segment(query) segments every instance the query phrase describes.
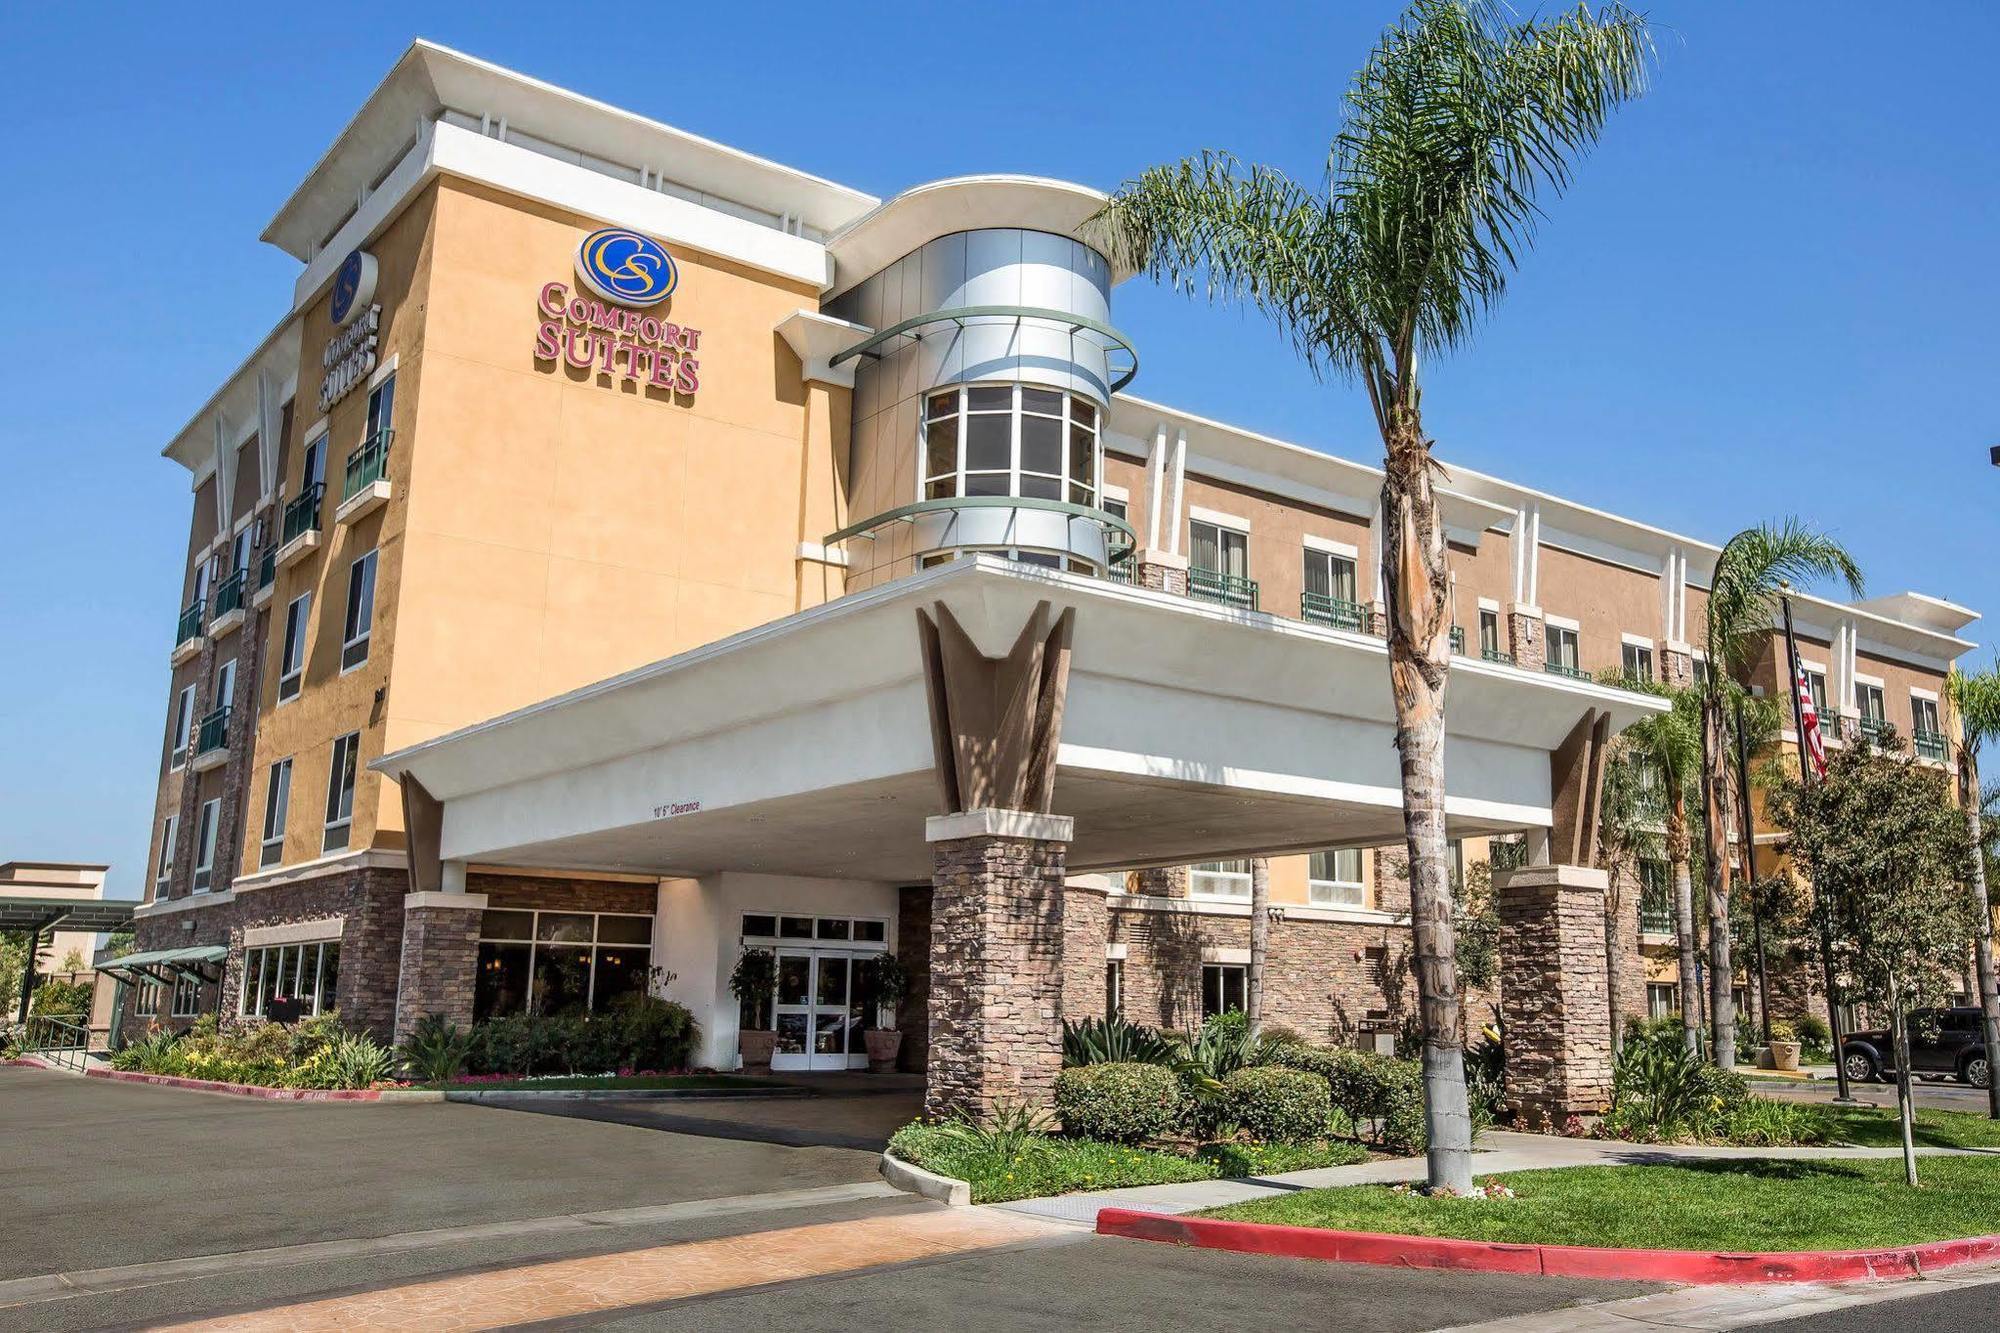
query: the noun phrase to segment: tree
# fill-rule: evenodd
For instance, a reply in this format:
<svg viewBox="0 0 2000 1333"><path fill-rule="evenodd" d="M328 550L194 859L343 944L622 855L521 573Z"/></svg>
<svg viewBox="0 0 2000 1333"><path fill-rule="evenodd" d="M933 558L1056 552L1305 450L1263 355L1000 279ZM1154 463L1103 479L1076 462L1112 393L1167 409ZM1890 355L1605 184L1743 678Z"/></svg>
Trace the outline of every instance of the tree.
<svg viewBox="0 0 2000 1333"><path fill-rule="evenodd" d="M1812 890L1830 919L1834 966L1862 996L1890 1007L1906 1182L1917 1185L1913 1138L1907 1010L1931 997L1950 992L1975 915L1973 896L1967 884L1973 848L1966 819L1953 800L1944 774L1904 754L1859 745L1845 748L1831 759L1825 781L1806 787L1793 782L1772 795L1773 817L1789 832L1792 860L1811 880Z"/></svg>
<svg viewBox="0 0 2000 1333"><path fill-rule="evenodd" d="M1381 564L1407 848L1412 872L1412 927L1421 1012L1429 1182L1434 1189L1470 1190L1471 1152L1445 838L1443 749L1450 620L1446 534L1434 485L1441 472L1421 419L1420 365L1430 356L1461 346L1503 293L1521 250L1533 241L1540 194L1559 194L1570 182L1574 161L1594 144L1612 110L1643 92L1650 50L1645 21L1621 5L1517 22L1489 0L1416 0L1383 38L1349 88L1322 192L1214 151L1151 169L1121 188L1093 224L1111 257L1183 289L1252 304L1274 319L1316 373L1338 372L1362 381L1385 449Z"/></svg>
<svg viewBox="0 0 2000 1333"><path fill-rule="evenodd" d="M1708 898L1710 1015L1713 1060L1724 1069L1735 1064L1735 1014L1729 922L1732 870L1727 847L1735 803L1728 724L1731 685L1745 690L1762 654L1769 648L1779 596L1792 581L1839 579L1857 596L1864 590L1859 566L1839 543L1793 518L1746 529L1728 540L1717 559L1707 602L1706 643L1710 666L1702 696L1702 810L1706 825ZM1741 837L1750 838L1749 811L1742 811Z"/></svg>
<svg viewBox="0 0 2000 1333"><path fill-rule="evenodd" d="M1649 756L1621 737L1607 762L1600 801L1598 855L1599 865L1607 872L1608 890L1604 905L1607 997L1614 1052L1622 1050L1624 1001L1628 982L1621 936L1627 874L1641 859L1650 859L1657 855L1663 840L1657 830L1660 815Z"/></svg>
<svg viewBox="0 0 2000 1333"><path fill-rule="evenodd" d="M1263 995L1269 937L1269 860L1261 857L1251 859L1250 945L1246 981L1246 1018L1249 1037L1254 1040L1262 1033Z"/></svg>
<svg viewBox="0 0 2000 1333"><path fill-rule="evenodd" d="M1675 927L1679 957L1679 989L1684 1045L1691 1054L1701 1049L1700 1010L1695 1001L1698 941L1693 907L1691 818L1687 796L1697 785L1701 769L1701 697L1695 690L1656 686L1653 691L1671 699L1669 712L1651 715L1628 727L1619 740L1630 752L1644 756L1658 776L1663 794L1664 836L1662 840L1673 884Z"/></svg>
<svg viewBox="0 0 2000 1333"><path fill-rule="evenodd" d="M1978 753L1985 740L2000 740L2000 664L1984 672L1966 676L1953 667L1947 681L1946 699L1958 717L1962 734L1958 755L1959 797L1965 811L1969 838L1976 851L1969 861L1969 876L1975 909L1973 941L1978 1000L1982 1013L1983 1040L1986 1049L1989 1117L2000 1120L2000 995L1997 991L1992 938L1992 914L1987 875L1986 832L1981 821L1984 801L1978 770Z"/></svg>

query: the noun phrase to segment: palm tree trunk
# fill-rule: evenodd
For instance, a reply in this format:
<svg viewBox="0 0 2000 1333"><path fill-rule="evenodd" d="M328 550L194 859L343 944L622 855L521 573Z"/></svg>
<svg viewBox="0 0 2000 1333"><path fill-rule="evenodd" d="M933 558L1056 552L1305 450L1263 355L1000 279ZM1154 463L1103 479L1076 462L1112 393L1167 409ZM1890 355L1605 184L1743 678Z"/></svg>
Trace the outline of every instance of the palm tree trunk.
<svg viewBox="0 0 2000 1333"><path fill-rule="evenodd" d="M1251 888L1249 946L1249 959L1246 978L1247 1029L1253 1041L1262 1033L1264 986L1269 937L1269 862L1267 858L1253 858L1251 862Z"/></svg>
<svg viewBox="0 0 2000 1333"><path fill-rule="evenodd" d="M1962 748L1960 761L1963 772L1962 791L1966 793L1967 822L1973 850L1970 876L1977 916L1974 949L1978 1004L1982 1014L1983 1042L1987 1056L1989 1117L2000 1121L2000 988L1996 987L1992 932L1992 915L1982 847L1982 824L1976 755Z"/></svg>
<svg viewBox="0 0 2000 1333"><path fill-rule="evenodd" d="M1708 860L1709 976L1711 1047L1713 1062L1726 1069L1735 1067L1735 1022L1729 917L1730 885L1730 861L1728 847L1729 780L1726 743L1719 697L1711 696L1703 706L1703 799L1707 826Z"/></svg>
<svg viewBox="0 0 2000 1333"><path fill-rule="evenodd" d="M1389 613L1389 663L1396 718L1410 884L1412 929L1423 1043L1428 1182L1432 1189L1468 1193L1471 1188L1471 1125L1463 1061L1463 1042L1448 868L1443 773L1445 687L1449 662L1448 609L1449 574L1442 516L1432 485L1432 460L1413 406L1393 403L1384 434L1388 444L1383 491L1383 570Z"/></svg>
<svg viewBox="0 0 2000 1333"><path fill-rule="evenodd" d="M1693 903L1693 890L1686 813L1685 796L1677 792L1672 799L1668 836L1674 891L1675 928L1678 946L1679 984L1677 988L1685 1049L1691 1054L1699 1054L1701 1048L1700 1019L1696 993L1698 971L1697 960L1698 945Z"/></svg>

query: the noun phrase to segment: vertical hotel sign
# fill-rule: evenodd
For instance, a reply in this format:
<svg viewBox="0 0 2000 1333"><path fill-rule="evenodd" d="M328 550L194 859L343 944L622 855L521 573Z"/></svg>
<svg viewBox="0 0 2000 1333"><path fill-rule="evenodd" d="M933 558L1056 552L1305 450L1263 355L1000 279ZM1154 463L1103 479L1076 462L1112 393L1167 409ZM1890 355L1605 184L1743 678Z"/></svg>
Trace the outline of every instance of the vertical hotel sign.
<svg viewBox="0 0 2000 1333"><path fill-rule="evenodd" d="M372 374L377 365L381 307L374 302L378 270L375 256L358 250L350 254L336 274L329 309L335 331L324 349L322 359L323 377L317 400L322 415Z"/></svg>
<svg viewBox="0 0 2000 1333"><path fill-rule="evenodd" d="M699 330L662 319L647 311L670 298L678 283L678 268L663 246L645 235L621 228L608 228L586 235L576 251L576 272L580 286L574 293L564 282L548 282L540 290L534 352L536 363L561 363L570 368L618 376L689 398L699 390Z"/></svg>

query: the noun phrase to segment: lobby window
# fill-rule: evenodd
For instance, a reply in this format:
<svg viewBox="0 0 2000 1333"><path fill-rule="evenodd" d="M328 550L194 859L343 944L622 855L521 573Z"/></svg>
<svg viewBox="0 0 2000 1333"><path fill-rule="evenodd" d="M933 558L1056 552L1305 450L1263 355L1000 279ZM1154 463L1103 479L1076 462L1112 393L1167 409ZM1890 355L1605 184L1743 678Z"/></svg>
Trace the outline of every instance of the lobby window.
<svg viewBox="0 0 2000 1333"><path fill-rule="evenodd" d="M309 590L293 600L287 607L282 640L277 698L280 703L298 696L302 683L312 594Z"/></svg>
<svg viewBox="0 0 2000 1333"><path fill-rule="evenodd" d="M219 819L219 798L206 801L200 807L198 821L197 853L193 881L193 891L197 893L205 892L211 887L216 848Z"/></svg>
<svg viewBox="0 0 2000 1333"><path fill-rule="evenodd" d="M1579 644L1579 632L1574 629L1551 625L1547 629L1546 661L1550 666L1572 671L1580 671Z"/></svg>
<svg viewBox="0 0 2000 1333"><path fill-rule="evenodd" d="M285 828L288 814L293 758L287 757L272 764L269 773L259 865L263 869L282 863Z"/></svg>
<svg viewBox="0 0 2000 1333"><path fill-rule="evenodd" d="M169 766L170 771L177 771L185 765L192 732L195 684L189 683L179 691L176 703Z"/></svg>
<svg viewBox="0 0 2000 1333"><path fill-rule="evenodd" d="M136 984L135 1011L139 1016L147 1017L158 1016L163 985L155 978L146 975Z"/></svg>
<svg viewBox="0 0 2000 1333"><path fill-rule="evenodd" d="M251 948L245 950L243 980L238 1013L252 1017L281 1017L296 1003L298 1017L313 1016L336 1007L341 945L337 939Z"/></svg>
<svg viewBox="0 0 2000 1333"><path fill-rule="evenodd" d="M1627 642L1622 645L1622 672L1627 679L1648 683L1653 682L1653 649L1649 646Z"/></svg>
<svg viewBox="0 0 2000 1333"><path fill-rule="evenodd" d="M1107 960L1105 972L1105 1012L1107 1019L1115 1020L1122 1017L1123 1009L1123 993L1124 965L1123 960Z"/></svg>
<svg viewBox="0 0 2000 1333"><path fill-rule="evenodd" d="M967 386L931 394L926 400L922 443L922 496L926 499L987 496L1018 496L1096 506L1100 463L1098 407L1087 398L1054 390L1013 384Z"/></svg>
<svg viewBox="0 0 2000 1333"><path fill-rule="evenodd" d="M178 826L178 814L170 814L162 820L154 888L154 900L161 900L168 896L172 867L176 850Z"/></svg>
<svg viewBox="0 0 2000 1333"><path fill-rule="evenodd" d="M561 1015L603 1011L622 996L644 992L648 981L654 920L651 915L500 909L489 909L481 915L474 1003L474 1021L522 1013Z"/></svg>
<svg viewBox="0 0 2000 1333"><path fill-rule="evenodd" d="M1504 653L1501 643L1497 611L1481 609L1478 616L1479 642L1482 657L1490 660Z"/></svg>
<svg viewBox="0 0 2000 1333"><path fill-rule="evenodd" d="M1191 893L1202 896L1236 898L1248 898L1250 894L1250 862L1247 858L1196 863L1192 868L1190 877Z"/></svg>
<svg viewBox="0 0 2000 1333"><path fill-rule="evenodd" d="M1362 852L1358 849L1337 849L1313 853L1309 862L1309 900L1313 905L1361 907L1365 905L1366 891L1362 876Z"/></svg>
<svg viewBox="0 0 2000 1333"><path fill-rule="evenodd" d="M1247 1007L1247 966L1233 964L1204 964L1202 970L1202 1016L1204 1020L1232 1011L1245 1011Z"/></svg>
<svg viewBox="0 0 2000 1333"><path fill-rule="evenodd" d="M349 846L359 749L359 733L353 732L334 740L329 768L328 791L322 851L326 853L344 849Z"/></svg>
<svg viewBox="0 0 2000 1333"><path fill-rule="evenodd" d="M171 1016L178 1019L199 1016L202 980L198 977L183 973L175 975L171 1004Z"/></svg>
<svg viewBox="0 0 2000 1333"><path fill-rule="evenodd" d="M368 660L371 633L377 551L371 550L351 563L347 583L347 599L343 633L341 668L344 673L364 663Z"/></svg>
<svg viewBox="0 0 2000 1333"><path fill-rule="evenodd" d="M1648 983L1646 989L1647 1009L1649 1017L1656 1019L1665 1017L1679 1012L1677 986L1673 983Z"/></svg>

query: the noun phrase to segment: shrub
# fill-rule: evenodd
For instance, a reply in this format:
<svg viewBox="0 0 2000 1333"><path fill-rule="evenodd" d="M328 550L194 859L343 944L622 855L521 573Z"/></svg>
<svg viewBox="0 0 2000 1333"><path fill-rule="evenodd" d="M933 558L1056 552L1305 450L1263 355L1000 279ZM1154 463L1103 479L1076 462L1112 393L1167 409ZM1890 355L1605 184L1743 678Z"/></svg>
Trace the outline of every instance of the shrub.
<svg viewBox="0 0 2000 1333"><path fill-rule="evenodd" d="M1797 1018L1793 1025L1798 1040L1804 1045L1823 1049L1831 1044L1831 1031L1826 1019L1809 1014Z"/></svg>
<svg viewBox="0 0 2000 1333"><path fill-rule="evenodd" d="M1175 1123L1182 1110L1182 1094L1175 1073L1160 1065L1127 1062L1094 1064L1064 1070L1057 1078L1054 1091L1056 1106L1066 1134L1115 1143L1137 1143L1163 1133Z"/></svg>
<svg viewBox="0 0 2000 1333"><path fill-rule="evenodd" d="M1394 1153L1415 1153L1427 1145L1421 1064L1417 1061L1394 1058L1356 1050L1293 1045L1271 1052L1268 1062L1321 1075L1328 1081L1332 1107L1351 1123L1357 1135L1370 1139ZM1491 1123L1491 1107L1475 1097L1469 1105L1475 1136Z"/></svg>
<svg viewBox="0 0 2000 1333"><path fill-rule="evenodd" d="M93 988L91 983L48 978L44 980L35 988L30 1008L31 1014L37 1016L68 1017L87 1014L91 1005Z"/></svg>
<svg viewBox="0 0 2000 1333"><path fill-rule="evenodd" d="M432 1013L422 1016L399 1051L405 1072L412 1080L429 1083L447 1083L462 1073L473 1044L472 1035L441 1014Z"/></svg>
<svg viewBox="0 0 2000 1333"><path fill-rule="evenodd" d="M1273 1065L1239 1068L1224 1079L1226 1115L1254 1138L1289 1143L1304 1142L1326 1136L1332 1108L1328 1080L1308 1072Z"/></svg>
<svg viewBox="0 0 2000 1333"><path fill-rule="evenodd" d="M649 995L635 993L597 1015L513 1015L488 1020L473 1027L466 1065L471 1073L528 1076L544 1074L596 1074L630 1070L668 1071L687 1067L699 1033L690 1011L677 1003Z"/></svg>
<svg viewBox="0 0 2000 1333"><path fill-rule="evenodd" d="M364 1088L389 1077L394 1066L391 1053L368 1036L341 1028L336 1014L328 1013L290 1026L264 1022L222 1028L213 1015L204 1016L182 1034L155 1027L113 1055L112 1064L115 1069L260 1086L312 1089Z"/></svg>
<svg viewBox="0 0 2000 1333"><path fill-rule="evenodd" d="M1168 1065L1174 1062L1176 1050L1175 1043L1155 1029L1112 1017L1103 1019L1088 1019L1064 1023L1063 1060L1065 1067L1078 1067L1097 1064L1126 1063Z"/></svg>

